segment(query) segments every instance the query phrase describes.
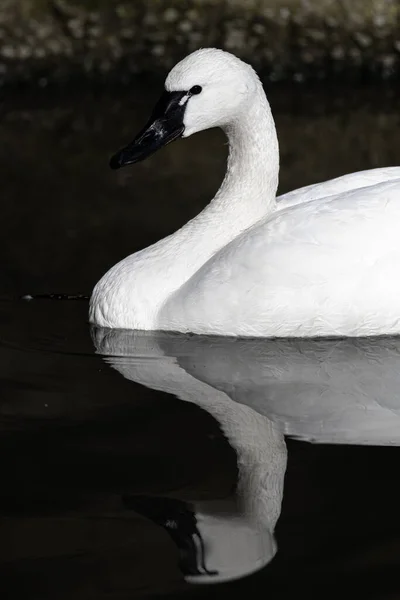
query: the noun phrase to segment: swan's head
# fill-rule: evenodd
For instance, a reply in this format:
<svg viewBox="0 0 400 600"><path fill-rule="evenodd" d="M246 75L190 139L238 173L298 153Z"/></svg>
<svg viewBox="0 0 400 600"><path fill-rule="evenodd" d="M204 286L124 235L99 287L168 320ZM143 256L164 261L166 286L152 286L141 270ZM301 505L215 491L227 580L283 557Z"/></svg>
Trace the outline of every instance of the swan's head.
<svg viewBox="0 0 400 600"><path fill-rule="evenodd" d="M168 75L165 84L165 89L145 127L132 142L113 156L110 162L111 168L117 168L143 160L170 142L180 137L187 137L197 132L214 127L226 127L239 118L242 113L247 110L260 84L258 77L250 66L228 52L217 49L210 48L199 50L189 55L175 66Z"/></svg>

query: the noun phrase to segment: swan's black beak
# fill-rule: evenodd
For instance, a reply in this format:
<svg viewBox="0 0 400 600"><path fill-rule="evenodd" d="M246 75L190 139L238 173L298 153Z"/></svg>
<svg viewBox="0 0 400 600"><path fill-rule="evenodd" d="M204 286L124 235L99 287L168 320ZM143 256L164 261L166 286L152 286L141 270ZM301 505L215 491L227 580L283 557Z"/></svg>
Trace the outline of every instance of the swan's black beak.
<svg viewBox="0 0 400 600"><path fill-rule="evenodd" d="M183 118L187 101L189 97L189 93L179 91L169 92L165 91L157 103L149 120L144 128L136 137L133 141L110 158L110 168L115 169L144 160L149 156L164 146L181 136L184 130Z"/></svg>

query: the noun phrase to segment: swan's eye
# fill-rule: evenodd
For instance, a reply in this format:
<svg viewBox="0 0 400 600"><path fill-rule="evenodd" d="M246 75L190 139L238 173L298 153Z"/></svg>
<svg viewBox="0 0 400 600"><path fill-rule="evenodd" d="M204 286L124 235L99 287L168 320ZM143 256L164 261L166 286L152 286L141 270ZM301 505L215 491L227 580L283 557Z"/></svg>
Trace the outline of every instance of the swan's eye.
<svg viewBox="0 0 400 600"><path fill-rule="evenodd" d="M196 95L201 93L202 89L203 88L199 85L194 85L190 90L190 94L192 95Z"/></svg>

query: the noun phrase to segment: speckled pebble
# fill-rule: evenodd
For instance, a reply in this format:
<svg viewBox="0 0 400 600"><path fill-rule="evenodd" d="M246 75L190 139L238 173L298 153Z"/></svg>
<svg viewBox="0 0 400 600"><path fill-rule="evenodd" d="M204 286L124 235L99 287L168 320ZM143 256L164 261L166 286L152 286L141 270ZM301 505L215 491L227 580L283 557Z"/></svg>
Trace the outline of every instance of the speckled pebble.
<svg viewBox="0 0 400 600"><path fill-rule="evenodd" d="M345 56L345 51L343 47L341 46L334 46L332 49L331 54L332 58L333 58L336 60L343 60L343 59Z"/></svg>
<svg viewBox="0 0 400 600"><path fill-rule="evenodd" d="M6 58L11 58L9 59L16 57L17 51L15 47L10 45L4 45L0 48L0 52L2 56Z"/></svg>
<svg viewBox="0 0 400 600"><path fill-rule="evenodd" d="M164 13L163 18L164 16L164 21L168 23L172 23L178 20L179 16L179 12L174 8L168 8Z"/></svg>
<svg viewBox="0 0 400 600"><path fill-rule="evenodd" d="M162 45L157 45L152 48L152 54L155 56L161 56L165 54L165 47Z"/></svg>

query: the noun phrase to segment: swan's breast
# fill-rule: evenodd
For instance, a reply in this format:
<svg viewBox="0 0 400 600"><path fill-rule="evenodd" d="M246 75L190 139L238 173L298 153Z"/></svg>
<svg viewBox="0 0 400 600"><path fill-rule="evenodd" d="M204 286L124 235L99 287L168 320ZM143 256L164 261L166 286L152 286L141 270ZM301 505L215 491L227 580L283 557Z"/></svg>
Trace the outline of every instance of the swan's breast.
<svg viewBox="0 0 400 600"><path fill-rule="evenodd" d="M152 260L144 261L140 252L126 258L115 265L104 275L94 288L90 302L89 313L90 322L102 327L112 327L132 329L149 329L153 327L156 314L159 306L157 302L159 295L157 285L161 287L160 279L156 277L151 277Z"/></svg>

